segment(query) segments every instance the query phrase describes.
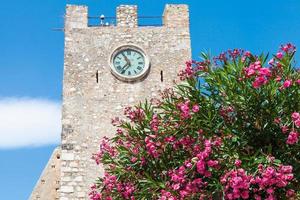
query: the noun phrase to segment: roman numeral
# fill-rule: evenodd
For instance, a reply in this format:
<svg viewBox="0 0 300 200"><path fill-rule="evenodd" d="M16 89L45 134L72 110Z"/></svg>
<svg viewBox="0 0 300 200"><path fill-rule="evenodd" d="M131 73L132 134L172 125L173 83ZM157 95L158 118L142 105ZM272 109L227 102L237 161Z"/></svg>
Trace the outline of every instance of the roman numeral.
<svg viewBox="0 0 300 200"><path fill-rule="evenodd" d="M142 62L138 62L138 64L142 65L144 63Z"/></svg>
<svg viewBox="0 0 300 200"><path fill-rule="evenodd" d="M143 68L139 66L138 65L137 69L140 70Z"/></svg>
<svg viewBox="0 0 300 200"><path fill-rule="evenodd" d="M134 73L137 74L137 73L134 69Z"/></svg>
<svg viewBox="0 0 300 200"><path fill-rule="evenodd" d="M141 57L136 58L139 59L141 59Z"/></svg>
<svg viewBox="0 0 300 200"><path fill-rule="evenodd" d="M114 62L117 64L120 64L120 62L118 61Z"/></svg>
<svg viewBox="0 0 300 200"><path fill-rule="evenodd" d="M122 69L121 66L117 66L117 69L120 70Z"/></svg>
<svg viewBox="0 0 300 200"><path fill-rule="evenodd" d="M128 75L131 75L131 71L128 71Z"/></svg>
<svg viewBox="0 0 300 200"><path fill-rule="evenodd" d="M131 51L127 51L127 55L131 55Z"/></svg>

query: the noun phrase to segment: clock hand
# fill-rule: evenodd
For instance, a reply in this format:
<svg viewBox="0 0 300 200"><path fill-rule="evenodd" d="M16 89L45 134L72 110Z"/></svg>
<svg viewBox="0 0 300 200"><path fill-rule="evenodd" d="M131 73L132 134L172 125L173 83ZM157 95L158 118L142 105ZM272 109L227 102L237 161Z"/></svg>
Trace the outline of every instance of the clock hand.
<svg viewBox="0 0 300 200"><path fill-rule="evenodd" d="M122 51L121 55L122 54L128 65L129 64L131 67L131 63L130 60L126 57L124 53Z"/></svg>
<svg viewBox="0 0 300 200"><path fill-rule="evenodd" d="M130 63L126 63L122 68L123 72L122 70L121 74L124 74L126 70L126 68L127 70L130 65L128 64Z"/></svg>
<svg viewBox="0 0 300 200"><path fill-rule="evenodd" d="M121 68L124 69L127 65L128 67L128 63L127 63Z"/></svg>

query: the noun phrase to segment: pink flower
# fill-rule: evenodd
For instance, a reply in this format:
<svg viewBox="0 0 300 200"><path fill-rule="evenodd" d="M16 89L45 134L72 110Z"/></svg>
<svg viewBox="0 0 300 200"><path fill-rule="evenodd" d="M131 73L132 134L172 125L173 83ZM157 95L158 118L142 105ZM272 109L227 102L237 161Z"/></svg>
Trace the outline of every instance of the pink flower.
<svg viewBox="0 0 300 200"><path fill-rule="evenodd" d="M300 84L300 79L299 79L295 81L299 86Z"/></svg>
<svg viewBox="0 0 300 200"><path fill-rule="evenodd" d="M294 197L295 195L295 191L291 189L289 189L288 191L287 189L286 196L286 197L291 198L289 197Z"/></svg>
<svg viewBox="0 0 300 200"><path fill-rule="evenodd" d="M271 76L271 70L268 68L260 68L258 71L260 76Z"/></svg>
<svg viewBox="0 0 300 200"><path fill-rule="evenodd" d="M268 63L269 65L273 65L274 63L274 58L272 58Z"/></svg>
<svg viewBox="0 0 300 200"><path fill-rule="evenodd" d="M280 82L282 78L279 76L278 75L275 79L276 82Z"/></svg>
<svg viewBox="0 0 300 200"><path fill-rule="evenodd" d="M188 168L192 168L192 166L193 166L191 162L187 161L189 162L185 162L185 166Z"/></svg>
<svg viewBox="0 0 300 200"><path fill-rule="evenodd" d="M287 53L292 52L293 52L297 49L296 48L293 44L289 43L285 45L281 45L281 50Z"/></svg>
<svg viewBox="0 0 300 200"><path fill-rule="evenodd" d="M180 103L176 106L180 109L181 113L181 117L185 119L187 119L191 117L189 105L189 103L191 102L187 101L183 103Z"/></svg>
<svg viewBox="0 0 300 200"><path fill-rule="evenodd" d="M268 194L273 194L274 193L274 189L272 188L268 188L267 191Z"/></svg>
<svg viewBox="0 0 300 200"><path fill-rule="evenodd" d="M218 161L214 160L209 160L208 162L207 160L207 165L210 167L216 167L218 165Z"/></svg>
<svg viewBox="0 0 300 200"><path fill-rule="evenodd" d="M282 165L281 167L280 165L279 171L282 173L292 173L293 167L289 165L284 166L286 165Z"/></svg>
<svg viewBox="0 0 300 200"><path fill-rule="evenodd" d="M286 80L285 82L284 80L283 87L286 88L287 88L291 86L292 85L292 81L290 80Z"/></svg>
<svg viewBox="0 0 300 200"><path fill-rule="evenodd" d="M276 55L276 56L278 59L282 59L283 57L283 53L282 52L278 52Z"/></svg>
<svg viewBox="0 0 300 200"><path fill-rule="evenodd" d="M249 191L245 190L243 191L242 191L241 195L242 199L248 199L249 197Z"/></svg>
<svg viewBox="0 0 300 200"><path fill-rule="evenodd" d="M251 56L251 52L250 51L246 51L244 54L244 56L249 57Z"/></svg>
<svg viewBox="0 0 300 200"><path fill-rule="evenodd" d="M124 109L124 113L128 119L129 118L132 122L140 121L144 119L145 115L144 111L140 108L137 108L127 107Z"/></svg>
<svg viewBox="0 0 300 200"><path fill-rule="evenodd" d="M281 129L282 132L285 133L290 129L286 126L282 126Z"/></svg>
<svg viewBox="0 0 300 200"><path fill-rule="evenodd" d="M291 115L293 121L295 121L299 119L300 119L300 114L297 112L292 113L292 117Z"/></svg>
<svg viewBox="0 0 300 200"><path fill-rule="evenodd" d="M240 160L235 160L235 165L236 167L240 167L242 163L242 161Z"/></svg>
<svg viewBox="0 0 300 200"><path fill-rule="evenodd" d="M221 182L224 186L224 192L227 198L225 199L240 199L240 197L243 199L248 199L249 197L250 179L251 181L252 177L247 175L244 169L240 169L236 170L232 170L228 172L223 176L221 178Z"/></svg>
<svg viewBox="0 0 300 200"><path fill-rule="evenodd" d="M198 173L203 175L204 174L206 170L206 166L204 161L203 160L199 160L201 161L198 161L196 165L197 169L197 171Z"/></svg>
<svg viewBox="0 0 300 200"><path fill-rule="evenodd" d="M261 68L261 62L259 60L255 62L254 65L254 69L257 70Z"/></svg>
<svg viewBox="0 0 300 200"><path fill-rule="evenodd" d="M262 199L260 195L255 194L254 196L255 200L261 200Z"/></svg>
<svg viewBox="0 0 300 200"><path fill-rule="evenodd" d="M298 138L299 136L297 132L293 131L291 131L286 142L286 143L290 145L294 144L298 142Z"/></svg>
<svg viewBox="0 0 300 200"><path fill-rule="evenodd" d="M120 129L117 129L117 134L122 135L123 133L124 132Z"/></svg>
<svg viewBox="0 0 300 200"><path fill-rule="evenodd" d="M300 119L297 119L295 122L294 120L295 126L299 128L300 126Z"/></svg>
<svg viewBox="0 0 300 200"><path fill-rule="evenodd" d="M136 157L132 157L131 160L132 163L135 163L138 159Z"/></svg>
<svg viewBox="0 0 300 200"><path fill-rule="evenodd" d="M151 130L152 130L157 133L158 132L159 120L157 114L154 114L152 117L152 121L151 119L150 124Z"/></svg>
<svg viewBox="0 0 300 200"><path fill-rule="evenodd" d="M265 77L261 76L259 76L259 78L258 76L252 84L253 87L257 89L258 88L267 83L267 79Z"/></svg>
<svg viewBox="0 0 300 200"><path fill-rule="evenodd" d="M159 199L160 200L177 200L177 197L176 199L173 195L172 197L172 193L169 192L164 190L161 190L161 195Z"/></svg>
<svg viewBox="0 0 300 200"><path fill-rule="evenodd" d="M194 105L192 108L192 111L195 113L199 111L199 106L198 105Z"/></svg>
<svg viewBox="0 0 300 200"><path fill-rule="evenodd" d="M158 147L157 143L154 142L151 138L151 136L146 136L145 140L146 146L147 151L150 156L151 154L154 158L158 158L160 155L158 151Z"/></svg>
<svg viewBox="0 0 300 200"><path fill-rule="evenodd" d="M281 120L281 118L279 117L274 119L274 123L279 124L280 124Z"/></svg>
<svg viewBox="0 0 300 200"><path fill-rule="evenodd" d="M287 47L289 46L285 45L284 46L283 45L281 49L285 52L287 52L289 48Z"/></svg>
<svg viewBox="0 0 300 200"><path fill-rule="evenodd" d="M248 67L250 68L245 68L246 76L249 77L250 77L255 74L256 71L252 68Z"/></svg>

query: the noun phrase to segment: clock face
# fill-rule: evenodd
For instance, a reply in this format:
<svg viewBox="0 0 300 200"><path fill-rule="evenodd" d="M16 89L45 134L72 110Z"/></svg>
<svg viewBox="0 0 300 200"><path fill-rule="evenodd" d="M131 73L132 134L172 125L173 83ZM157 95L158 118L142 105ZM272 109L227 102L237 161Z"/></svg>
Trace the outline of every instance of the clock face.
<svg viewBox="0 0 300 200"><path fill-rule="evenodd" d="M125 49L118 52L113 59L113 66L117 72L118 73L122 75L127 77L131 77L136 76L142 73L144 68L145 68L145 59L142 53L132 49Z"/></svg>
<svg viewBox="0 0 300 200"><path fill-rule="evenodd" d="M121 80L128 81L134 81L143 77L147 72L149 68L149 60L145 53L139 48L135 46L131 46L127 45L129 46L123 46L114 51L111 57L111 66L112 72L115 76Z"/></svg>

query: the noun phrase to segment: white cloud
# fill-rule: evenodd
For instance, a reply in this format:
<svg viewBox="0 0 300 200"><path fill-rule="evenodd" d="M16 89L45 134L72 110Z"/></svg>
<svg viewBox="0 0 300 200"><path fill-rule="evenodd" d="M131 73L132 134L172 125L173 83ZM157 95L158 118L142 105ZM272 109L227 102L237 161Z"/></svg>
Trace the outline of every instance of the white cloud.
<svg viewBox="0 0 300 200"><path fill-rule="evenodd" d="M42 99L22 98L0 98L0 149L38 146L51 144L55 144L59 143L60 139L61 125L61 106L59 102L56 102Z"/></svg>

